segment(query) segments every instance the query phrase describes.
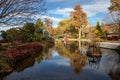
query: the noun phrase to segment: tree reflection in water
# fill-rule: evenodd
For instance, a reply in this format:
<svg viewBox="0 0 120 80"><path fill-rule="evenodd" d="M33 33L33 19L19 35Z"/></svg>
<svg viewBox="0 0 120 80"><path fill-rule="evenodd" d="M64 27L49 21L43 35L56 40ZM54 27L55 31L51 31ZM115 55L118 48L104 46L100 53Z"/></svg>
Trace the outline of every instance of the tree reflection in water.
<svg viewBox="0 0 120 80"><path fill-rule="evenodd" d="M52 56L52 50L53 52L54 48L52 45L51 47L53 47L53 48L48 47L50 48L44 48L42 52L33 54L33 55L28 57L17 63L12 65L11 68L12 68L12 72L0 75L0 80L1 80L7 75L8 75L13 72L19 72L23 71L27 68L32 67L34 66L35 62L40 63L42 59L43 61L44 57L46 59L50 59Z"/></svg>
<svg viewBox="0 0 120 80"><path fill-rule="evenodd" d="M40 63L42 59L43 60L50 60L52 57L52 53L55 48L53 45L50 49L50 47L48 48L43 48L43 50L41 54L35 58L38 63Z"/></svg>
<svg viewBox="0 0 120 80"><path fill-rule="evenodd" d="M82 68L86 65L86 61L87 57L86 54L82 54L80 48L79 50L79 46L80 45L76 44L76 42L70 42L70 44L64 45L60 44L62 45L56 46L56 50L58 51L59 55L65 58L69 58L71 67L73 67L75 73L78 74L81 72ZM61 47L63 48L60 48Z"/></svg>
<svg viewBox="0 0 120 80"><path fill-rule="evenodd" d="M115 75L118 79L119 73L113 73L117 71L115 70L120 70L119 63L120 65L120 59L117 53L113 52L109 50L102 50L101 48L102 54L98 55L95 55L99 53L99 51L96 51L95 47L93 52L93 47L89 47L88 44L89 43L81 42L80 44L77 42L70 42L66 45L61 44L63 43L57 44L53 47L49 48L43 48L42 54L41 52L40 55L32 56L28 58L27 58L15 66L15 71L20 71L16 74L15 75L13 71L13 74L14 76L19 75L20 75L19 79L17 80L22 80L24 77L24 80L27 75L31 75L33 76L28 76L33 80L34 78L39 80L40 78L43 80L48 80L49 77L51 80L55 78L55 80L61 80L65 79L66 80L70 80L70 78L78 80L79 79L86 78L85 80L91 79L89 80L94 80L98 79L101 80L106 77L107 78L103 80L111 80L108 75L109 74L114 78L112 79L116 78ZM8 75L10 79L11 80L13 80L12 76L10 75ZM34 73L30 73L32 69ZM16 80L17 79L16 76L14 80ZM18 73L22 71L23 73ZM107 71L109 72L107 73L105 73ZM103 71L103 72L100 71L104 70ZM109 73L111 71L113 72ZM23 75L24 72L25 75ZM5 76L4 80L6 78ZM87 75L87 79L86 77ZM2 76L1 78L3 78ZM34 67L31 67L32 66ZM32 68L29 68L30 67ZM28 68L30 69L27 69ZM28 70L25 70L26 69Z"/></svg>
<svg viewBox="0 0 120 80"><path fill-rule="evenodd" d="M66 45L60 44L56 46L56 50L58 51L59 55L65 58L69 58L71 67L73 67L74 70L76 74L79 74L81 72L82 68L86 66L90 68L98 70L100 65L101 56L102 54L101 55L101 51L99 47L99 46L94 43L83 42L77 41L79 42L68 42L70 43Z"/></svg>
<svg viewBox="0 0 120 80"><path fill-rule="evenodd" d="M80 54L79 50L77 51L73 54L71 55L70 59L70 63L72 67L73 67L76 74L79 74L84 66L86 65L86 55L84 54Z"/></svg>

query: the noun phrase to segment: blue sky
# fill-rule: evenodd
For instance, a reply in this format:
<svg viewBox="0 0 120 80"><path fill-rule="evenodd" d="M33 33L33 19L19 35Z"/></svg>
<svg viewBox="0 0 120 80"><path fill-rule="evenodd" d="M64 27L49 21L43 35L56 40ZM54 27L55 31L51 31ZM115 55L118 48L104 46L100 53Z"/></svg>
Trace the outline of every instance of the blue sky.
<svg viewBox="0 0 120 80"><path fill-rule="evenodd" d="M109 15L108 7L111 5L110 0L45 0L46 2L45 6L47 9L47 13L43 15L37 14L32 14L34 15L30 17L35 19L35 20L39 18L43 19L47 17L48 18L49 18L53 21L53 25L54 27L58 25L56 24L61 20L68 18L69 18L69 15L71 11L73 11L74 6L77 4L79 4L83 9L83 10L87 15L87 19L89 23L89 25L95 25L97 20L101 22L103 21L103 19L107 16L105 15ZM0 30L5 30L10 28L10 26L6 27L0 27ZM17 26L13 26L11 27L15 27ZM21 16L19 15L18 15L19 17ZM19 25L22 26L24 25ZM109 20L108 18L107 20Z"/></svg>
<svg viewBox="0 0 120 80"><path fill-rule="evenodd" d="M69 15L71 11L73 11L74 6L77 4L78 4L82 7L84 12L87 14L87 18L90 25L95 25L97 20L101 22L102 22L105 17L106 14L107 16L108 12L109 14L108 7L111 5L110 0L46 0L46 4L45 6L48 10L47 15L46 13L43 17L42 15L42 18L47 17L51 18L53 21L55 27L59 21L63 19L69 18Z"/></svg>

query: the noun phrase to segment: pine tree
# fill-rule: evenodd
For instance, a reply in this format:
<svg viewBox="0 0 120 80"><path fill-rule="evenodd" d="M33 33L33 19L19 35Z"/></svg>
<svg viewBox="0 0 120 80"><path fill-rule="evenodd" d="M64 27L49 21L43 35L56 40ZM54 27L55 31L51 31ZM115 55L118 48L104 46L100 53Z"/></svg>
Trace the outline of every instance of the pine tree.
<svg viewBox="0 0 120 80"><path fill-rule="evenodd" d="M103 37L103 34L99 21L96 22L95 30L96 31L94 31L97 36L99 37Z"/></svg>

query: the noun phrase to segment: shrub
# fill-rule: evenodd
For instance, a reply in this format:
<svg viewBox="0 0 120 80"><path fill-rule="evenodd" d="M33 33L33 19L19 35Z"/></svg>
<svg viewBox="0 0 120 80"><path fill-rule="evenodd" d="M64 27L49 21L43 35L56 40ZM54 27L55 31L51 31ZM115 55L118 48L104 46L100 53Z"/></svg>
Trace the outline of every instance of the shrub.
<svg viewBox="0 0 120 80"><path fill-rule="evenodd" d="M38 42L31 42L33 43L28 43L24 45L20 46L17 47L11 50L7 50L7 51L3 53L5 57L7 57L10 62L13 62L20 61L18 60L28 56L31 56L32 53L37 53L41 51L42 49L42 47L40 43Z"/></svg>

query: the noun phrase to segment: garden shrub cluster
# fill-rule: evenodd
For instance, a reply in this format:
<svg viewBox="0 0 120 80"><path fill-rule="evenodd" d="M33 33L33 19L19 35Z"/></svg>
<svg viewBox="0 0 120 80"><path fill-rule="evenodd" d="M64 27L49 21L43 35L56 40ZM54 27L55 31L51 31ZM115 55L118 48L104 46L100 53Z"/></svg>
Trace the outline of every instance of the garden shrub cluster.
<svg viewBox="0 0 120 80"><path fill-rule="evenodd" d="M19 46L15 48L8 50L2 54L6 57L7 57L9 62L15 63L15 62L20 60L24 58L25 57L31 56L34 52L35 54L41 51L42 51L42 47L40 43L38 42L33 42L31 43L27 43L21 46Z"/></svg>

